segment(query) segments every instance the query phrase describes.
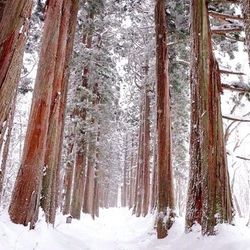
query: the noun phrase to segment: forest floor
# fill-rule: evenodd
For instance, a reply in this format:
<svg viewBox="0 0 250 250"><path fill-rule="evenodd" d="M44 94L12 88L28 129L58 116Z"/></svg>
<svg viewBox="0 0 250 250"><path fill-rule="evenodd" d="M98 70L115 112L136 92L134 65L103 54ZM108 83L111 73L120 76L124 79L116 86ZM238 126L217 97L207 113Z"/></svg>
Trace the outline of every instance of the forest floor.
<svg viewBox="0 0 250 250"><path fill-rule="evenodd" d="M149 215L145 218L137 218L131 215L131 211L124 208L113 208L111 209L104 209L100 211L100 217L93 221L89 215L82 215L81 221L73 220L71 224L65 224L65 217L59 215L54 229L46 224L43 217L40 218L35 230L30 230L20 225L16 225L10 222L6 211L0 215L0 250L97 250L192 250L250 250L250 229L245 226L245 221L238 221L236 226L222 225L218 226L218 232L217 236L203 237L200 234L200 228L195 226L192 233L184 234L184 218L177 218L167 238L157 241L155 231L153 228L154 222L154 215Z"/></svg>

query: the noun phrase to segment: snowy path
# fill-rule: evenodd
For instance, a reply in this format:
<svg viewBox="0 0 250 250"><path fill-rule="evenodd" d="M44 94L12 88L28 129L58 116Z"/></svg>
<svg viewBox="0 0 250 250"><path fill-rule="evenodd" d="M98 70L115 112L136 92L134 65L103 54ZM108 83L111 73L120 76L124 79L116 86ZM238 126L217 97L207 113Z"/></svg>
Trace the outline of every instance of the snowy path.
<svg viewBox="0 0 250 250"><path fill-rule="evenodd" d="M0 250L96 250L189 250L250 250L250 229L245 227L243 223L236 226L221 225L219 228L219 235L211 237L201 237L199 227L195 227L192 234L183 234L184 224L183 219L177 219L168 237L163 240L157 240L153 227L154 219L152 215L142 218L138 218L131 216L131 212L123 208L115 209L101 210L100 218L93 221L88 215L83 215L81 221L73 220L72 224L65 224L65 217L59 216L54 229L47 226L44 222L44 218L41 218L35 230L29 231L22 226L10 223L7 213L0 215Z"/></svg>

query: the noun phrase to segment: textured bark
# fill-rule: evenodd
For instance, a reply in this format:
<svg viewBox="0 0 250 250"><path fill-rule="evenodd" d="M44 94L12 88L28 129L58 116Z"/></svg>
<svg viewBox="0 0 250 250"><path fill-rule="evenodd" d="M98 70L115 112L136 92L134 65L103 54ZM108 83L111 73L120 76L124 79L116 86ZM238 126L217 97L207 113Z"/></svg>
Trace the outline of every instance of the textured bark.
<svg viewBox="0 0 250 250"><path fill-rule="evenodd" d="M130 210L133 206L133 202L135 193L135 172L134 165L135 161L134 148L134 134L132 134L131 147L130 169L129 192L129 208Z"/></svg>
<svg viewBox="0 0 250 250"><path fill-rule="evenodd" d="M0 22L1 22L3 15L4 11L7 1L8 0L0 0Z"/></svg>
<svg viewBox="0 0 250 250"><path fill-rule="evenodd" d="M71 159L71 156L73 152L74 144L72 141L73 140L72 137L74 136L70 136L69 140L71 141L68 143L67 154L68 159L66 163L66 166L64 180L64 190L65 194L63 208L63 214L65 215L70 213L71 196L73 183L73 175L74 163Z"/></svg>
<svg viewBox="0 0 250 250"><path fill-rule="evenodd" d="M143 185L143 162L144 148L143 144L144 132L144 121L143 117L144 115L143 108L143 103L141 103L140 114L140 122L139 135L138 140L139 138L138 145L138 150L137 163L136 176L135 195L135 199L133 211L134 212L138 218L141 214L142 210L142 205Z"/></svg>
<svg viewBox="0 0 250 250"><path fill-rule="evenodd" d="M138 149L137 158L135 174L135 180L134 191L134 195L133 208L132 213L135 214L136 210L138 196L138 192L139 176L139 162L140 158L141 144L140 140L141 138L141 133L142 127L141 124L139 128L138 139Z"/></svg>
<svg viewBox="0 0 250 250"><path fill-rule="evenodd" d="M56 203L58 192L61 154L63 130L64 118L66 101L67 97L68 81L69 74L68 70L73 48L74 37L76 28L76 24L78 8L78 1L74 0L69 1L64 1L62 11L62 17L60 23L60 30L55 69L55 74L53 84L53 88L50 112L48 134L47 138L45 159L44 163L45 167L43 179L41 205L45 213L47 222L54 224L57 204Z"/></svg>
<svg viewBox="0 0 250 250"><path fill-rule="evenodd" d="M155 147L154 151L153 168L152 180L151 189L151 197L150 206L151 212L154 212L156 210L157 204L157 178L158 180L157 175L157 152Z"/></svg>
<svg viewBox="0 0 250 250"><path fill-rule="evenodd" d="M145 86L144 102L145 104L144 113L144 133L143 144L144 148L143 161L143 195L142 214L144 216L146 216L148 212L149 207L150 187L150 99L149 92L147 84ZM147 76L147 71L146 73L146 78Z"/></svg>
<svg viewBox="0 0 250 250"><path fill-rule="evenodd" d="M186 219L186 227L187 231L191 229L192 225L197 221L202 227L202 233L207 235L214 234L214 226L219 222L231 222L233 209L227 168L226 153L223 132L223 127L221 113L220 92L221 88L219 68L212 51L211 36L209 24L207 5L206 1L192 0L192 21L191 28L192 40L191 91L192 104L191 111L191 133L190 162L191 166L190 171L188 197Z"/></svg>
<svg viewBox="0 0 250 250"><path fill-rule="evenodd" d="M26 225L30 223L30 227L33 228L38 218L38 210L40 202L40 195L41 191L44 161L48 127L49 123L50 111L52 96L53 83L55 78L57 51L59 40L60 23L63 3L63 0L50 0L48 3L43 35L40 57L34 91L31 110L29 120L23 152L22 162L18 173L9 209L9 213L11 220L15 223Z"/></svg>
<svg viewBox="0 0 250 250"><path fill-rule="evenodd" d="M72 202L72 215L74 209L78 211L74 211L78 218L80 215L81 210L86 213L93 213L93 202L92 198L94 190L94 165L93 155L87 157L87 148L89 143L88 154L95 154L95 142L92 141L94 136L92 132L89 133L89 138L87 138L88 134L85 130L87 129L83 127L83 131L81 135L81 140L78 139L76 155L77 153L82 159L82 164L76 165L75 170L75 179L78 184L80 188L75 184L73 194L73 199L75 199L75 206ZM93 34L93 30L89 27L84 34L82 40L86 47L86 48L91 49L92 45ZM86 89L89 87L89 65L85 65L83 69L83 76L82 87ZM82 123L86 124L87 112L86 107L82 107L76 110L76 114ZM89 19L94 20L94 13L92 9L88 12ZM85 92L82 97L81 101L88 101L88 97ZM89 192L90 197L87 197ZM86 171L86 177L84 176ZM92 121L94 125L94 121L92 120ZM90 169L91 166L93 169Z"/></svg>
<svg viewBox="0 0 250 250"><path fill-rule="evenodd" d="M0 19L2 15L2 18L0 24L0 90L0 138L1 136L4 122L8 120L8 116L10 113L11 105L13 101L17 88L21 72L22 62L24 50L24 46L26 41L27 33L29 25L29 19L31 14L32 2L31 0L10 0L7 2L2 2L3 5L0 6Z"/></svg>
<svg viewBox="0 0 250 250"><path fill-rule="evenodd" d="M91 214L93 218L94 216L94 206L93 208L94 200L94 181L95 171L96 151L96 137L94 133L92 132L90 132L88 144L88 154L87 167L87 171L86 178L84 195L83 212L86 213Z"/></svg>
<svg viewBox="0 0 250 250"><path fill-rule="evenodd" d="M168 76L168 66L167 43L167 34L165 6L165 0L156 0L155 13L156 43L156 73L157 81L156 79L157 91L157 158L158 178L157 182L158 186L158 191L157 208L158 212L157 219L157 237L162 238L166 237L171 226L172 226L174 218L174 206L173 183L171 156L171 132L170 109L169 81Z"/></svg>
<svg viewBox="0 0 250 250"><path fill-rule="evenodd" d="M80 219L81 212L83 203L84 185L85 181L85 177L86 157L86 151L82 152L79 147L76 153L75 166L75 174L74 178L73 191L71 205L71 214L73 218ZM86 145L86 142L83 143Z"/></svg>

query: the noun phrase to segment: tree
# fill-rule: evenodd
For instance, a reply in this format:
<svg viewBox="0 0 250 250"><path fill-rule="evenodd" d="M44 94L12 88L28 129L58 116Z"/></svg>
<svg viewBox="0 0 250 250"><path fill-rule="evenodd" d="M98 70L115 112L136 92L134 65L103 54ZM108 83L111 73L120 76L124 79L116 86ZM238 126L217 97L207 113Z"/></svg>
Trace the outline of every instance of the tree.
<svg viewBox="0 0 250 250"><path fill-rule="evenodd" d="M59 39L57 54L57 59L55 69L55 74L53 82L53 87L48 130L47 135L46 150L44 162L44 172L42 186L42 194L41 205L45 212L47 222L54 224L55 220L56 209L58 206L58 196L60 181L60 172L61 158L62 144L65 114L65 109L68 89L69 71L69 65L70 65L76 27L78 8L78 0L70 0L64 2L62 8L62 14L59 33Z"/></svg>
<svg viewBox="0 0 250 250"><path fill-rule="evenodd" d="M26 1L26 0L11 0L2 2L0 6L0 27L1 31L0 38L0 141L4 134L4 128L12 107L14 97L16 93L19 80L21 72L24 49L25 44L29 25L29 21L31 13L32 4L31 0Z"/></svg>
<svg viewBox="0 0 250 250"><path fill-rule="evenodd" d="M165 238L174 221L175 214L174 213L173 177L172 176L171 151L171 133L170 110L169 80L168 77L168 65L167 42L167 34L165 6L165 0L156 0L155 11L156 46L156 74L157 96L157 169L158 179L157 183L158 187L157 212L158 212L157 219L157 238Z"/></svg>
<svg viewBox="0 0 250 250"><path fill-rule="evenodd" d="M30 223L30 227L33 228L38 218L38 213L40 202L40 196L42 185L42 180L46 146L48 135L49 121L52 103L56 104L59 100L61 93L57 93L54 97L53 87L56 81L63 80L57 75L62 73L57 69L60 69L62 61L57 57L60 52L61 46L67 41L60 41L60 29L61 25L64 1L62 0L57 1L53 0L48 2L46 7L47 11L43 34L43 37L37 74L33 97L32 104L26 136L21 165L17 177L9 209L9 214L11 219L14 223L26 225ZM62 28L67 28L63 25L62 23Z"/></svg>
<svg viewBox="0 0 250 250"><path fill-rule="evenodd" d="M193 0L191 6L191 34L192 38L191 67L191 128L190 151L190 172L188 194L186 220L186 229L190 231L192 226L196 221L201 225L203 234L211 235L215 233L214 228L217 223L227 222L231 223L233 215L233 208L228 173L221 112L220 95L221 88L220 75L218 64L213 54L211 40L211 33L209 25L208 8L208 3L204 0L201 1Z"/></svg>

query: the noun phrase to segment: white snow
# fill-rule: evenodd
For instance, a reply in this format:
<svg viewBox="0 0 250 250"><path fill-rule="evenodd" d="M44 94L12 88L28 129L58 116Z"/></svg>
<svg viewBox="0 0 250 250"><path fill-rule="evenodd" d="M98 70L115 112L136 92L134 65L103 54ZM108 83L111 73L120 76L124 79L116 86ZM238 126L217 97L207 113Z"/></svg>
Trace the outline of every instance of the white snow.
<svg viewBox="0 0 250 250"><path fill-rule="evenodd" d="M30 230L20 225L16 225L10 222L7 212L3 212L0 216L0 250L88 250L178 250L250 250L250 229L246 227L244 221L238 221L237 226L223 225L218 226L218 233L216 236L202 237L200 233L200 227L196 225L191 233L187 234L184 233L184 218L178 218L170 231L168 237L162 240L157 240L154 228L154 216L150 215L145 218L137 218L131 215L131 211L125 208L113 208L111 209L102 209L100 212L100 217L93 221L89 215L83 214L81 221L73 220L71 224L65 224L66 217L59 215L54 229L44 222L44 218L41 216L35 230Z"/></svg>

